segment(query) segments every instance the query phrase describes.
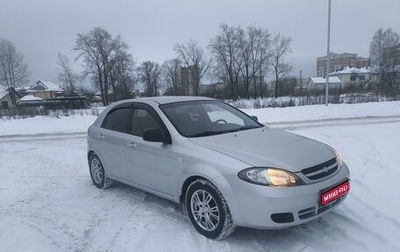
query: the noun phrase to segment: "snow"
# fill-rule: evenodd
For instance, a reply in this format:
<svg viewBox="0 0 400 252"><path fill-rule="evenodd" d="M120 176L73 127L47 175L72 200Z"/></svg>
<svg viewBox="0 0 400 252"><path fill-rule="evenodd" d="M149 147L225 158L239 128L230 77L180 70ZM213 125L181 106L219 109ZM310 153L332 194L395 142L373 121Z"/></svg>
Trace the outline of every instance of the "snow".
<svg viewBox="0 0 400 252"><path fill-rule="evenodd" d="M243 109L244 112L253 116L257 116L260 122L266 124L282 122L296 122L310 120L318 120L367 117L384 116L400 116L400 101L395 102L366 103L362 104L328 104L330 106L320 105L280 108L250 109ZM5 119L0 119L0 136L5 135L21 135L25 134L56 133L82 133L87 131L87 129L94 121L98 117L84 114L82 117L80 114L66 117L47 117L39 116L22 120L18 119L7 120Z"/></svg>
<svg viewBox="0 0 400 252"><path fill-rule="evenodd" d="M257 109L245 110L249 114L258 116L261 122L282 125L297 122L306 125L291 132L312 138L328 144L340 151L351 171L351 190L345 202L332 212L314 221L300 226L282 230L266 231L238 228L234 234L222 241L215 241L204 238L192 227L186 215L182 214L178 205L139 190L120 184L106 190L97 189L90 180L86 157L86 136L70 138L68 134L86 132L87 127L95 120L96 116L42 117L14 120L0 120L0 251L218 251L400 251L400 202L399 164L400 134L400 124L399 120L377 122L373 119L378 117L400 118L400 102L339 105ZM315 120L325 121L330 119L339 121L343 118L362 118L363 124L328 126L314 126ZM44 134L53 134L53 139L40 138ZM23 140L14 135L26 135Z"/></svg>
<svg viewBox="0 0 400 252"><path fill-rule="evenodd" d="M366 74L371 73L371 68L367 66L366 67L358 68L350 66L348 66L340 70L336 71L332 73L329 74L332 75L349 74L355 73L362 74Z"/></svg>
<svg viewBox="0 0 400 252"><path fill-rule="evenodd" d="M372 117L381 116L396 116L400 115L400 101L394 102L369 103L359 104L329 104L328 106L322 105L304 106L296 107L278 108L256 109L248 109L242 110L247 113L247 114L257 116L260 122L268 124L270 123L295 121L314 120L339 119L346 118Z"/></svg>
<svg viewBox="0 0 400 252"><path fill-rule="evenodd" d="M39 97L36 97L32 95L27 95L23 97L19 100L22 101L43 101L43 99Z"/></svg>
<svg viewBox="0 0 400 252"><path fill-rule="evenodd" d="M1 99L7 95L8 93L9 92L5 90L7 89L2 86L0 86L0 99Z"/></svg>
<svg viewBox="0 0 400 252"><path fill-rule="evenodd" d="M35 88L38 86L42 86L44 87L46 91L53 91L60 92L65 91L62 88L52 82L48 81L38 80L34 85L30 87L30 89ZM28 92L30 91L29 89Z"/></svg>

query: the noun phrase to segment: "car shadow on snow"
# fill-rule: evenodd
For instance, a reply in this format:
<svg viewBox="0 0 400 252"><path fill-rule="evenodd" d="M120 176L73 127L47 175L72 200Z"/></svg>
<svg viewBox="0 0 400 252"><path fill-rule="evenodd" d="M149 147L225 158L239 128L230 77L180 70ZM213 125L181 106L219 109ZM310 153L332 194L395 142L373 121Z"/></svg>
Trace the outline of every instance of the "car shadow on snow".
<svg viewBox="0 0 400 252"><path fill-rule="evenodd" d="M264 248L282 250L297 250L304 246L318 250L322 250L327 248L327 244L333 246L331 237L336 237L340 241L341 230L333 225L327 220L322 217L305 224L280 230L260 230L238 227L232 235L221 241L237 248L252 248L258 250ZM187 215L183 213L179 205L168 200L124 184L116 182L111 188L104 190L105 194L113 195L114 201L120 202L124 202L132 207L139 207L144 208L156 215L174 222L190 230L197 235L201 237L192 226Z"/></svg>

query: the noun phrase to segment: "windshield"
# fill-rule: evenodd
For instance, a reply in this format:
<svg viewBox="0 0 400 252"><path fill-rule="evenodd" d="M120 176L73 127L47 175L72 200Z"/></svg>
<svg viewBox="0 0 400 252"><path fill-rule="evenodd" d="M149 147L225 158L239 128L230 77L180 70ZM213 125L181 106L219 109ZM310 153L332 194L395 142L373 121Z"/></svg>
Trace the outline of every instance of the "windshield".
<svg viewBox="0 0 400 252"><path fill-rule="evenodd" d="M263 125L259 123L249 116L225 103L218 101L210 101L200 101L180 102L161 105L160 107L180 134L186 137L200 137L239 131L263 127Z"/></svg>

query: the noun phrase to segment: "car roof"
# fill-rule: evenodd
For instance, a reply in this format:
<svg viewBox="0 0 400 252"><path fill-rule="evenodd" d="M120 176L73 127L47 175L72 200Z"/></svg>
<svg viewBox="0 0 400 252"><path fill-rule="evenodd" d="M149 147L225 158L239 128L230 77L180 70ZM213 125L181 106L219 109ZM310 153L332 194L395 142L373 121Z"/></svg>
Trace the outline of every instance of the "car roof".
<svg viewBox="0 0 400 252"><path fill-rule="evenodd" d="M160 104L165 104L179 102L191 101L208 100L215 100L215 99L207 97L195 96L160 96L158 97L152 97L140 98L132 99L129 101L138 102L147 102L151 101Z"/></svg>

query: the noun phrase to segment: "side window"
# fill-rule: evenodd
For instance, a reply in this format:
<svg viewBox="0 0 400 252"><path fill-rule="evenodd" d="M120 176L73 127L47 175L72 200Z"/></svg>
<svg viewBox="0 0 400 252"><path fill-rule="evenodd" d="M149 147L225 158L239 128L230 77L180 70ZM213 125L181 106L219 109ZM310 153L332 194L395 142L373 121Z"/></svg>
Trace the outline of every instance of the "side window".
<svg viewBox="0 0 400 252"><path fill-rule="evenodd" d="M103 128L119 132L126 133L127 131L128 122L130 110L130 108L117 108L119 109L112 110L107 116L102 126Z"/></svg>
<svg viewBox="0 0 400 252"><path fill-rule="evenodd" d="M145 130L153 128L160 128L160 127L156 120L151 113L144 109L139 108L135 108L133 113L131 127L131 134L142 137Z"/></svg>

